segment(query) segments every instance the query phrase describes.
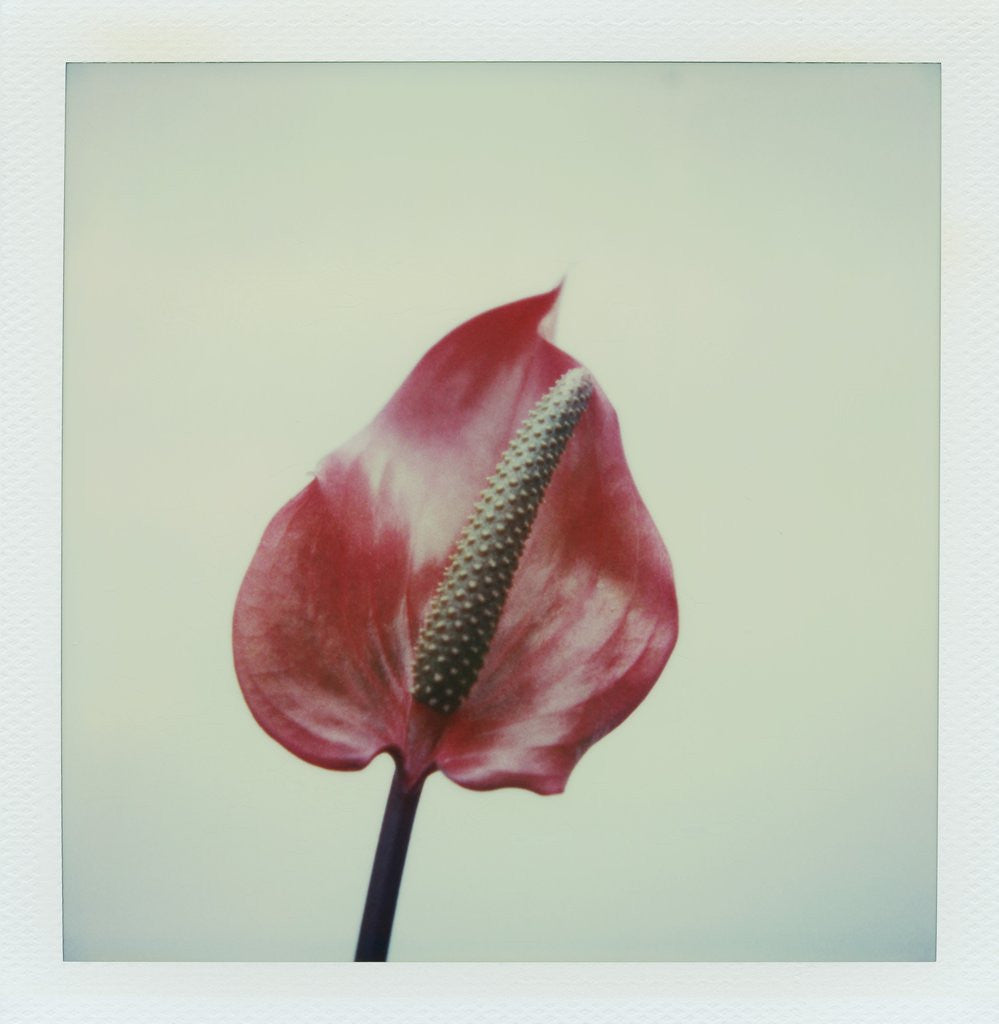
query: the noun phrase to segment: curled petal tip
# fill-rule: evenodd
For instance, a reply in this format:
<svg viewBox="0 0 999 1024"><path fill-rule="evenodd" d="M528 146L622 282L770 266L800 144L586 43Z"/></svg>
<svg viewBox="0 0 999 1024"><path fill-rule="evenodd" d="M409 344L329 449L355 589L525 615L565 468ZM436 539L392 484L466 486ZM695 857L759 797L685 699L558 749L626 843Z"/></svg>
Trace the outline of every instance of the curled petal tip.
<svg viewBox="0 0 999 1024"><path fill-rule="evenodd" d="M544 297L550 302L547 311L538 323L538 334L546 341L551 343L555 337L558 311L558 306L565 280L564 276L551 291L544 293Z"/></svg>

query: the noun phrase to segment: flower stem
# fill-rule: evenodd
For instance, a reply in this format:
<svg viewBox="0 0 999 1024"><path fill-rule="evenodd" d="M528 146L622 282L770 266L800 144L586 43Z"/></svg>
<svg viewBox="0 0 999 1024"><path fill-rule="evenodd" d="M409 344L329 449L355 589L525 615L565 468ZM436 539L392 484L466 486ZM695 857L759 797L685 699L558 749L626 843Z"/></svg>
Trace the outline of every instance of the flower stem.
<svg viewBox="0 0 999 1024"><path fill-rule="evenodd" d="M397 767L391 784L373 864L354 962L386 961L398 895L414 819L423 784L422 779L409 790L404 789L402 773Z"/></svg>

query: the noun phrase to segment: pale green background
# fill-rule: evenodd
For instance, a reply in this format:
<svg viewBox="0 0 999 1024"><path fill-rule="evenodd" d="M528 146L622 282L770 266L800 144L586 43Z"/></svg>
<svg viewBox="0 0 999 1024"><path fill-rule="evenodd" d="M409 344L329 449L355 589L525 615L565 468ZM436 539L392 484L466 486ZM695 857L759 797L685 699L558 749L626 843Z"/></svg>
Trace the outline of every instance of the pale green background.
<svg viewBox="0 0 999 1024"><path fill-rule="evenodd" d="M563 796L468 792L435 775L424 789L391 946L393 960L932 960L935 900L939 69L927 65L324 65L72 65L68 72L66 175L64 729L65 952L68 959L350 959L390 770L384 757L359 774L330 773L298 761L254 725L235 682L228 639L233 598L264 525L323 456L370 420L425 349L458 322L493 305L547 289L567 274L556 340L590 367L617 406L632 470L674 557L681 609L681 639L660 683L636 714L583 758Z"/></svg>

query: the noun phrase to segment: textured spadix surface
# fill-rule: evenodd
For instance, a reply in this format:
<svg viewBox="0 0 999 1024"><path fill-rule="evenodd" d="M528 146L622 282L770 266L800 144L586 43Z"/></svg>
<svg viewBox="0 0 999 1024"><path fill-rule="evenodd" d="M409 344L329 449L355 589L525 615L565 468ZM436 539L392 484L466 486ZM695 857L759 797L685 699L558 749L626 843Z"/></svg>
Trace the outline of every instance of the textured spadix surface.
<svg viewBox="0 0 999 1024"><path fill-rule="evenodd" d="M414 696L445 714L460 706L480 672L493 637L525 545L547 487L592 392L592 380L584 369L576 368L564 374L532 410L502 456L460 538L428 610L416 645Z"/></svg>
<svg viewBox="0 0 999 1024"><path fill-rule="evenodd" d="M628 716L660 675L677 637L677 608L669 558L625 464L615 412L597 384L542 333L557 300L558 290L489 311L460 326L430 350L370 426L323 461L314 480L280 511L265 532L238 595L233 632L236 669L246 700L262 727L299 757L328 768L360 769L382 750L391 752L411 783L436 769L471 789L521 786L542 793L559 792L584 751ZM414 698L422 627L434 618L432 605L478 500L495 499L493 482L518 430L542 397L568 373L570 397L580 408L530 524L491 637L473 656L477 663L461 685L463 700L449 715Z"/></svg>

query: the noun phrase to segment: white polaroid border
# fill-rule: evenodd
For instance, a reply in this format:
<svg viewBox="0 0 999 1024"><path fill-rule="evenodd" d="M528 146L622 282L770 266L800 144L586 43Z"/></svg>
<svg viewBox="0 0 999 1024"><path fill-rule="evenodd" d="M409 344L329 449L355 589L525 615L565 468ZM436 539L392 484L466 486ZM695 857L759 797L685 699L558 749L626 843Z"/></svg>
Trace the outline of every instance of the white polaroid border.
<svg viewBox="0 0 999 1024"><path fill-rule="evenodd" d="M11 1L0 19L0 404L3 474L0 545L3 612L0 735L0 1016L7 1021L247 1022L282 1020L542 1022L559 1021L820 1022L994 1020L999 1007L994 959L999 943L999 890L993 812L999 768L994 666L998 663L995 460L999 454L999 348L996 344L997 150L992 104L999 91L997 28L990 0L782 3L767 0L629 0L615 5L577 2L385 0L345 5L264 0L199 3L188 0ZM307 964L63 963L61 958L59 677L60 471L63 151L65 63L83 61L299 61L484 59L489 60L818 61L932 62L943 65L943 262L940 823L938 962L926 964Z"/></svg>

